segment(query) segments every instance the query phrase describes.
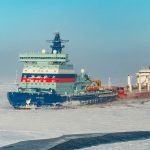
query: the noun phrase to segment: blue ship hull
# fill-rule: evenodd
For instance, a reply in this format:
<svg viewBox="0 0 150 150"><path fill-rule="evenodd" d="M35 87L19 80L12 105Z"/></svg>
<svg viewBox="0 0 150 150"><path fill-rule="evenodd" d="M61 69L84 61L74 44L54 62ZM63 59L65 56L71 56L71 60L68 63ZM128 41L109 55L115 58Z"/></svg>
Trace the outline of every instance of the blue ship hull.
<svg viewBox="0 0 150 150"><path fill-rule="evenodd" d="M7 95L9 101L12 106L17 109L22 108L27 108L25 107L34 105L36 107L41 107L46 106L44 107L55 106L63 106L64 103L69 102L78 102L82 104L90 104L101 103L105 103L110 102L116 100L116 95L112 93L113 94L105 95L90 94L74 95L64 96L56 94L42 93L28 93L12 92L8 92Z"/></svg>

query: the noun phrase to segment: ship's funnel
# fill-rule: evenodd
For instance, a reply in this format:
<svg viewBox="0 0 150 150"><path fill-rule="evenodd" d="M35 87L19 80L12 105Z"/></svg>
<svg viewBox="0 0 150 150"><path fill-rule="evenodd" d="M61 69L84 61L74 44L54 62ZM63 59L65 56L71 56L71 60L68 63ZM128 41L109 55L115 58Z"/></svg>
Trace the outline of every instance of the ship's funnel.
<svg viewBox="0 0 150 150"><path fill-rule="evenodd" d="M128 80L127 78L128 82L129 92L132 92L132 88L131 79L131 75L128 75Z"/></svg>

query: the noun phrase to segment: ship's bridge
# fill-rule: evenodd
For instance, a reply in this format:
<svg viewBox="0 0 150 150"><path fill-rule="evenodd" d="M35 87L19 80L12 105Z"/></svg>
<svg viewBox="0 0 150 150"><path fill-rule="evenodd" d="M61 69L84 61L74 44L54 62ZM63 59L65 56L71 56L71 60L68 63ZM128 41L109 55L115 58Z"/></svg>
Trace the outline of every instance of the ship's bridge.
<svg viewBox="0 0 150 150"><path fill-rule="evenodd" d="M19 57L19 61L24 62L45 62L60 63L64 63L69 61L68 56L68 54L58 53L57 54L45 53L46 54L38 53L40 54L36 53L38 54L32 53L23 53L25 54L20 54Z"/></svg>

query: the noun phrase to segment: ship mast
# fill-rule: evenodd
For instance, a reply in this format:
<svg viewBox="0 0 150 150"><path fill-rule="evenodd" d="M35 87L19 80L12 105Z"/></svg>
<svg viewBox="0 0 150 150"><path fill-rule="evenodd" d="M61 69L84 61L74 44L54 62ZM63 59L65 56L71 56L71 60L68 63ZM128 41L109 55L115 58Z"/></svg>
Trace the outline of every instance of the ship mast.
<svg viewBox="0 0 150 150"><path fill-rule="evenodd" d="M49 46L52 48L52 53L61 53L63 48L66 46L61 44L64 43L69 42L69 40L62 40L60 37L60 35L58 31L57 33L56 31L55 36L53 40L48 40L46 41L53 44Z"/></svg>

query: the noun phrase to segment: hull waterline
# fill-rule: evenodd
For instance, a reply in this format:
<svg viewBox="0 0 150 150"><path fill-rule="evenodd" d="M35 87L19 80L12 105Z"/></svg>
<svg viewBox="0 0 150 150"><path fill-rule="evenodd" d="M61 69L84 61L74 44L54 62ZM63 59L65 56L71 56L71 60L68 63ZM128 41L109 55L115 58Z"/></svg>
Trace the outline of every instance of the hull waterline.
<svg viewBox="0 0 150 150"><path fill-rule="evenodd" d="M84 95L76 95L64 96L56 94L40 93L32 93L34 94L28 93L10 92L8 92L7 95L9 102L14 108L18 109L23 108L27 108L33 106L38 108L39 107L46 107L63 106L65 103L78 102L78 104L90 104L103 103L107 103L116 100L116 96L115 94L105 95L86 94Z"/></svg>

